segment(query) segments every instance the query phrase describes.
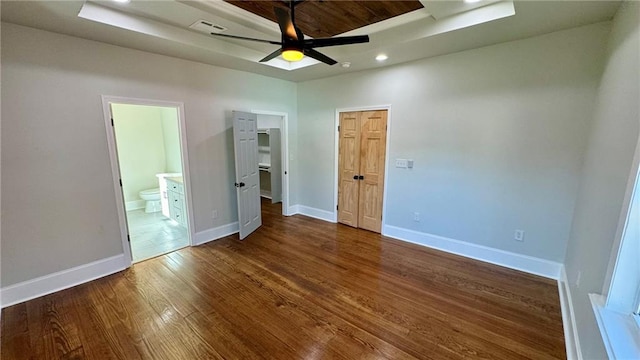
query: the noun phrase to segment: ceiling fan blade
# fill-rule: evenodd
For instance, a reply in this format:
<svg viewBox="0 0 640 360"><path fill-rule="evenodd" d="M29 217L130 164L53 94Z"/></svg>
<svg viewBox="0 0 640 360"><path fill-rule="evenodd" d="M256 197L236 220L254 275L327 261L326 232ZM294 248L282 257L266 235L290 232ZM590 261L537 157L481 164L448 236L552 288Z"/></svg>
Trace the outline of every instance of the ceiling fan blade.
<svg viewBox="0 0 640 360"><path fill-rule="evenodd" d="M352 44L365 43L369 42L369 35L362 35L360 36L355 36L337 37L325 38L309 39L304 41L304 46L307 48L325 47L332 46L347 45Z"/></svg>
<svg viewBox="0 0 640 360"><path fill-rule="evenodd" d="M283 35L285 35L289 38L295 40L299 40L298 32L297 32L289 14L286 10L276 7L274 9L278 22L280 28Z"/></svg>
<svg viewBox="0 0 640 360"><path fill-rule="evenodd" d="M266 40L260 39L251 38L239 36L225 34L215 33L211 33L211 35L216 36L225 37L234 39L247 40L251 41L267 43L277 45L282 45L282 43L277 41Z"/></svg>
<svg viewBox="0 0 640 360"><path fill-rule="evenodd" d="M321 53L315 50L308 48L306 48L302 50L304 54L312 58L322 62L329 65L333 65L337 63L338 62Z"/></svg>
<svg viewBox="0 0 640 360"><path fill-rule="evenodd" d="M272 59L277 57L282 53L282 49L281 48L277 50L268 55L264 58L259 61L260 62L266 62Z"/></svg>
<svg viewBox="0 0 640 360"><path fill-rule="evenodd" d="M297 27L294 26L296 34L297 34L297 39L302 40L304 40L304 35L302 31Z"/></svg>

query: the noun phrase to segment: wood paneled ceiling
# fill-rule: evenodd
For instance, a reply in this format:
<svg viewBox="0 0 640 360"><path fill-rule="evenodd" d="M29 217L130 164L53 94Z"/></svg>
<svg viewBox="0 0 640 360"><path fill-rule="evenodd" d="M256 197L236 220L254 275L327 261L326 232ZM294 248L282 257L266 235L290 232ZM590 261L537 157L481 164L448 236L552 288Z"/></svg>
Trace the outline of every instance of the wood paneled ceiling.
<svg viewBox="0 0 640 360"><path fill-rule="evenodd" d="M416 10L423 8L419 0L405 1L375 1L307 0L297 5L295 11L295 22L304 34L314 38L334 36ZM288 8L288 4L283 1L260 1L226 0L227 2L257 15L275 22L277 21L274 12L274 7Z"/></svg>

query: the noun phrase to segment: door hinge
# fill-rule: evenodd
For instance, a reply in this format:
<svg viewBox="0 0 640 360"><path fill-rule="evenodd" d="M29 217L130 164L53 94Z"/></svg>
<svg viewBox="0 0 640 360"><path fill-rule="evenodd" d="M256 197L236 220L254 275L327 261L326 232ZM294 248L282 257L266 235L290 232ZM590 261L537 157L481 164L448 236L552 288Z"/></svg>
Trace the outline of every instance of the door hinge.
<svg viewBox="0 0 640 360"><path fill-rule="evenodd" d="M338 133L340 130L340 126L338 126Z"/></svg>
<svg viewBox="0 0 640 360"><path fill-rule="evenodd" d="M122 188L122 181L123 180L119 179L119 184Z"/></svg>
<svg viewBox="0 0 640 360"><path fill-rule="evenodd" d="M111 122L112 128L114 125L114 120L115 119L111 118Z"/></svg>
<svg viewBox="0 0 640 360"><path fill-rule="evenodd" d="M339 210L339 205L336 205L336 210Z"/></svg>
<svg viewBox="0 0 640 360"><path fill-rule="evenodd" d="M127 234L127 241L130 242L130 236L131 235Z"/></svg>

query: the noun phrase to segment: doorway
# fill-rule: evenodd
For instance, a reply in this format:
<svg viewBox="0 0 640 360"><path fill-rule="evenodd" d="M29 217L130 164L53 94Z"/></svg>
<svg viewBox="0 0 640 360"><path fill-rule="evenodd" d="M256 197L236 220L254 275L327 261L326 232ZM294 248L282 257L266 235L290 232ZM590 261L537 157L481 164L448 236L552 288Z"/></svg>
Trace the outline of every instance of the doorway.
<svg viewBox="0 0 640 360"><path fill-rule="evenodd" d="M258 140L258 157L261 203L266 205L272 213L276 208L282 215L289 216L289 176L288 141L287 133L288 129L288 117L287 113L255 110L251 112L257 114Z"/></svg>
<svg viewBox="0 0 640 360"><path fill-rule="evenodd" d="M108 116L107 127L112 165L125 251L125 256L129 256L129 262L139 262L183 248L191 244L190 197L184 136L182 104L130 99L104 98L105 112Z"/></svg>
<svg viewBox="0 0 640 360"><path fill-rule="evenodd" d="M339 223L379 233L382 232L384 198L385 192L386 161L388 121L388 109L373 109L371 110L347 111L338 111L337 172L336 217Z"/></svg>

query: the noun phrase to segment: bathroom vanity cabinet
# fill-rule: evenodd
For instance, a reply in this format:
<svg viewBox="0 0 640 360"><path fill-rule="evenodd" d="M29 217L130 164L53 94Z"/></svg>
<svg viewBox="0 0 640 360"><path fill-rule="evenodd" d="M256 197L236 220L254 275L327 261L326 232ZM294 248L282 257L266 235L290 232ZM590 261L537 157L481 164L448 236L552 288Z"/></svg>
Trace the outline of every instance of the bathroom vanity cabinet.
<svg viewBox="0 0 640 360"><path fill-rule="evenodd" d="M166 177L167 185L167 194L169 205L169 217L183 226L187 228L187 219L185 201L183 179L182 177Z"/></svg>

